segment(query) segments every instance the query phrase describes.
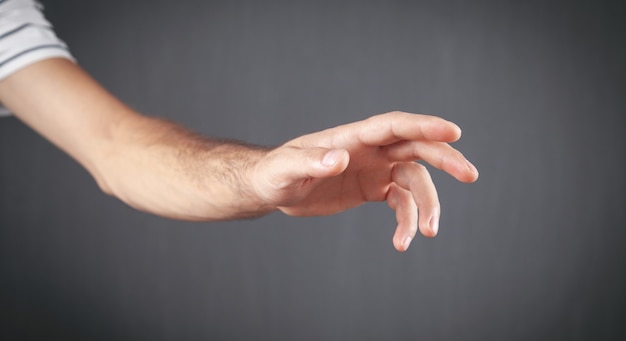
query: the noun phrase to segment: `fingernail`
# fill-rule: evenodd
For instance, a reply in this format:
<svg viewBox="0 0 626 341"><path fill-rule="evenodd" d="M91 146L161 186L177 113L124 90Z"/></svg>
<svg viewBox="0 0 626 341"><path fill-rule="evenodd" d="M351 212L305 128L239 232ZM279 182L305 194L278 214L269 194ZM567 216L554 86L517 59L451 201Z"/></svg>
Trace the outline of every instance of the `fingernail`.
<svg viewBox="0 0 626 341"><path fill-rule="evenodd" d="M327 167L331 167L338 163L341 158L343 155L343 150L332 150L328 152L327 152L324 157L322 161L322 165Z"/></svg>
<svg viewBox="0 0 626 341"><path fill-rule="evenodd" d="M478 173L478 172L475 166L468 160L466 160L466 165L469 170L473 173Z"/></svg>
<svg viewBox="0 0 626 341"><path fill-rule="evenodd" d="M459 135L459 137L462 133L462 129L455 123L450 121L447 122L453 123L452 124L457 131L458 131Z"/></svg>
<svg viewBox="0 0 626 341"><path fill-rule="evenodd" d="M411 243L412 239L412 237L408 236L404 238L403 244L403 248L405 252L409 247Z"/></svg>
<svg viewBox="0 0 626 341"><path fill-rule="evenodd" d="M434 234L435 236L438 232L439 226L439 217L437 216L433 216L430 220L430 227Z"/></svg>

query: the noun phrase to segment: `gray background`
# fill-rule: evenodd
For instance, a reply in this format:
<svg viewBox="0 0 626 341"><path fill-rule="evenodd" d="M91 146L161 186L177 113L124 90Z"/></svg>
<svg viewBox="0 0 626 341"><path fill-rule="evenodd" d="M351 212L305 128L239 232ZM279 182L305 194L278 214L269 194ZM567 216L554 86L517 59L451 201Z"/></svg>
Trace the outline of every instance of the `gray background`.
<svg viewBox="0 0 626 341"><path fill-rule="evenodd" d="M171 118L206 134L274 145L299 135L396 109L440 115L461 125L465 136L456 144L481 170L481 179L471 186L433 170L443 207L440 235L436 239L417 238L406 254L397 253L390 244L395 224L393 213L384 203L372 203L335 216L300 219L274 214L257 220L216 223L187 223L171 221L137 212L100 192L85 170L14 118L0 119L0 337L161 340L196 339L344 340L623 339L626 301L625 146L626 75L625 8L617 1L390 1L372 2L104 1L46 0L48 16L83 67L120 98L144 113Z"/></svg>

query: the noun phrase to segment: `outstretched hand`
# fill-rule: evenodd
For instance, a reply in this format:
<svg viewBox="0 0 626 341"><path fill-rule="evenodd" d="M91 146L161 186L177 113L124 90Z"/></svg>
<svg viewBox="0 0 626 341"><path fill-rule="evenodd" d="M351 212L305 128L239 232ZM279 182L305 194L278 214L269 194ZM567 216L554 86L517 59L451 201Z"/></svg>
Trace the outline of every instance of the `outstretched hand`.
<svg viewBox="0 0 626 341"><path fill-rule="evenodd" d="M393 240L394 246L400 251L406 250L418 229L426 236L437 235L440 210L436 189L426 168L415 161L421 160L448 173L460 181L469 183L477 179L478 173L462 154L448 144L460 139L461 131L455 124L438 117L397 112L379 115L360 121L299 137L272 150L199 136L176 124L142 115L129 108L111 95L77 65L65 59L51 58L36 63L17 72L0 82L0 101L14 112L17 116L74 158L90 172L103 191L116 197L137 209L173 219L207 221L259 216L276 209L293 216L327 215L343 211L369 201L386 201L395 212L398 224Z"/></svg>
<svg viewBox="0 0 626 341"><path fill-rule="evenodd" d="M471 183L477 180L478 173L475 167L458 151L448 144L460 139L461 131L458 126L439 117L398 112L392 112L371 117L365 120L340 126L294 139L268 153L253 168L252 183L255 193L267 205L276 207L287 215L300 216L327 215L348 209L369 201L386 201L395 212L398 225L392 242L398 251L406 251L419 228L423 235L431 237L437 235L440 212L440 206L436 189L425 166L414 161L421 160L448 173L461 182Z"/></svg>

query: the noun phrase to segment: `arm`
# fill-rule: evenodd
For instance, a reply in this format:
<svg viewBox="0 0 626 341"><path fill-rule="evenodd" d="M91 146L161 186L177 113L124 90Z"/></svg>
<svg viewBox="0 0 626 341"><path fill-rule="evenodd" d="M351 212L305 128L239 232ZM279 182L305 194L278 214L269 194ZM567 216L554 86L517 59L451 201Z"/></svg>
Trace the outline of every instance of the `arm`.
<svg viewBox="0 0 626 341"><path fill-rule="evenodd" d="M19 118L73 157L90 172L104 192L111 194L138 209L170 218L188 220L209 220L228 219L259 215L271 209L243 199L246 185L241 182L247 169L267 151L234 143L227 143L200 137L173 123L141 115L133 111L111 95L80 68L66 59L48 59L21 70L0 83L0 100Z"/></svg>
<svg viewBox="0 0 626 341"><path fill-rule="evenodd" d="M395 112L300 137L274 149L260 148L236 142L214 140L194 134L173 123L145 116L135 112L113 97L75 64L63 59L50 59L29 66L0 82L0 100L22 120L73 157L91 173L103 191L119 198L135 208L170 218L189 220L216 220L258 216L277 209L291 215L319 215L336 213L369 201L387 201L396 212L398 223L394 243L398 250L405 250L418 229L427 236L434 236L437 232L439 205L435 188L425 167L412 161L421 159L449 173L460 181L473 183L478 175L474 167L456 150L447 144L460 138L460 129L452 123L436 117Z"/></svg>

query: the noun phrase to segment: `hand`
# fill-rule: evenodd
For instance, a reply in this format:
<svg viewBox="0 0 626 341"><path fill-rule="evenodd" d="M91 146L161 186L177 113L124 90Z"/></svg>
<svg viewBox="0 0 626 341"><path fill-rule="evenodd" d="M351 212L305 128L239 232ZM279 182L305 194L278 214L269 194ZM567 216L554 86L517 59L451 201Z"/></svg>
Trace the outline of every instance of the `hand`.
<svg viewBox="0 0 626 341"><path fill-rule="evenodd" d="M387 201L390 207L395 210L398 225L392 242L398 251L406 251L418 228L424 236L433 237L437 234L440 214L440 206L435 186L425 166L413 161L421 160L448 173L460 181L468 183L477 181L478 171L461 153L447 144L460 139L461 131L457 125L438 117L398 112L391 112L294 139L266 154L256 165L251 176L255 194L263 200L265 205L274 206L288 215L299 216L325 215L339 212L369 201Z"/></svg>
<svg viewBox="0 0 626 341"><path fill-rule="evenodd" d="M460 137L460 129L454 124L437 117L396 112L375 116L368 119L300 137L272 150L202 137L170 122L144 116L132 110L111 95L78 66L65 59L53 58L32 64L0 82L0 101L21 119L73 157L91 173L103 191L116 197L137 209L173 219L208 221L254 217L278 209L290 215L320 215L336 213L369 201L387 201L396 214L398 225L394 238L394 246L401 251L405 251L418 229L426 236L433 236L438 232L439 206L436 190L425 167L413 161L423 160L464 182L474 182L478 176L474 167L457 151L448 145Z"/></svg>

